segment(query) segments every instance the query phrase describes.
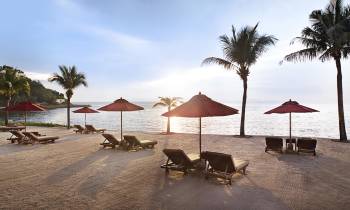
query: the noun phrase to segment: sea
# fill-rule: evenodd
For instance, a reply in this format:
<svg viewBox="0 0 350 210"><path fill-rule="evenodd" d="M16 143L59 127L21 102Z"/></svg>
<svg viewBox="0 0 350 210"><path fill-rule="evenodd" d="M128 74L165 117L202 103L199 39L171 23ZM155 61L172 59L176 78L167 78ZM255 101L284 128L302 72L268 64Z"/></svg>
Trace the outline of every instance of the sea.
<svg viewBox="0 0 350 210"><path fill-rule="evenodd" d="M316 113L292 113L292 135L300 137L312 137L339 138L337 104L308 104L306 105L320 111ZM263 114L267 111L280 105L279 103L248 103L247 106L245 128L247 135L264 135L285 136L289 136L289 114ZM162 107L152 108L153 102L133 102L145 108L143 111L123 112L123 132L131 131L148 132L164 132L166 129L167 118L161 116L162 113L166 112L166 108ZM208 134L238 135L240 127L240 114L230 116L202 118L202 134ZM87 114L87 124L92 124L98 128L105 128L116 132L120 132L120 112L110 112L100 111L99 113L93 114ZM67 111L65 107L41 112L36 112L28 113L27 121L51 123L66 124ZM171 117L171 131L178 133L199 133L199 120L196 118L189 118ZM84 114L75 113L71 112L71 124L79 124L84 125ZM14 122L23 121L24 117L22 113L10 113L10 120ZM350 107L345 106L345 110L349 110L345 114L347 132L350 136ZM88 102L82 104L90 104L92 109L97 109L109 103L107 102ZM225 103L240 110L241 103ZM78 109L72 107L71 111Z"/></svg>

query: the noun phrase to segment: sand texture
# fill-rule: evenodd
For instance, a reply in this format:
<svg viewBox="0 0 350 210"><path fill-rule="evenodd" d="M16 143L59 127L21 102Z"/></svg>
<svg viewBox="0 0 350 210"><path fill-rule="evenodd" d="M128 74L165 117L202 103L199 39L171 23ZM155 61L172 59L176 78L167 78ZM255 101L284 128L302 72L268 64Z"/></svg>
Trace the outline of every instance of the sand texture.
<svg viewBox="0 0 350 210"><path fill-rule="evenodd" d="M28 130L37 130L48 135L57 135L62 137L53 144L45 144L25 145L11 144L6 140L10 133L0 133L0 209L159 209L264 209L268 210L277 209L350 209L350 144L338 143L325 139L319 140L317 147L317 156L307 155L264 153L265 142L264 137L240 138L231 136L209 135L203 135L203 150L231 153L233 157L251 161L247 171L247 175L235 174L232 185L225 185L222 180L213 178L206 180L201 172L193 172L185 176L180 172L172 172L167 176L161 166L166 160L166 156L162 152L162 148L180 148L189 153L198 153L198 136L193 134L178 134L166 135L145 133L125 132L125 134L134 134L141 139L157 140L159 144L155 148L132 152L113 149L103 149L99 144L104 138L99 134L92 134L86 135L76 134L63 128L40 128L32 127ZM114 134L119 138L118 133Z"/></svg>

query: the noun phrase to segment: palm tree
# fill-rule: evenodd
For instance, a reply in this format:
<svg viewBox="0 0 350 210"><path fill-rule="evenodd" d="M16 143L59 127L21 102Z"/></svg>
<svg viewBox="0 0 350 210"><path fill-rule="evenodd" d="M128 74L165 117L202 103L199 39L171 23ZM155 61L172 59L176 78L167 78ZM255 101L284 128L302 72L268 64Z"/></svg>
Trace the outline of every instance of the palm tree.
<svg viewBox="0 0 350 210"><path fill-rule="evenodd" d="M0 67L0 95L2 95L6 100L6 107L7 109L10 105L14 97L15 96L21 93L26 93L24 94L29 95L30 91L30 86L27 79L22 71L19 70L9 66L4 65ZM5 124L8 125L8 121L9 115L8 110L6 110L5 119Z"/></svg>
<svg viewBox="0 0 350 210"><path fill-rule="evenodd" d="M178 100L182 99L179 97L159 97L160 101L154 104L153 107L161 106L169 108L168 109L168 111L172 110L170 109L177 106L179 102L180 103L182 103ZM170 134L170 117L168 117L167 120L167 134Z"/></svg>
<svg viewBox="0 0 350 210"><path fill-rule="evenodd" d="M221 42L224 55L224 58L213 57L209 57L204 60L201 64L209 64L214 63L219 65L223 67L228 70L235 70L240 77L243 81L243 92L242 109L240 129L240 136L245 136L245 115L247 96L248 81L248 77L250 73L250 67L257 62L257 59L266 51L268 46L274 45L277 40L274 36L270 35L259 35L257 31L258 23L253 27L246 26L241 29L238 33L233 25L232 28L232 37L228 37L227 35L223 35L219 37L220 42Z"/></svg>
<svg viewBox="0 0 350 210"><path fill-rule="evenodd" d="M56 73L55 72L51 78L49 78L50 83L51 82L56 82L66 90L67 104L67 124L68 130L70 127L70 113L71 99L73 95L73 90L79 86L82 85L86 87L87 85L86 77L85 77L84 73L81 73L77 72L76 66L68 67L61 65L60 67L59 65L60 74Z"/></svg>
<svg viewBox="0 0 350 210"><path fill-rule="evenodd" d="M350 34L346 31L346 27L344 27L347 23L350 16L350 6L343 7L342 0L334 0L327 6L325 10L314 10L309 16L312 25L303 29L300 37L296 37L292 42L294 44L294 40L299 41L306 48L285 56L284 61L301 61L318 59L323 62L327 60L334 60L337 68L337 87L338 109L339 127L340 141L347 141L347 136L345 127L345 123L343 101L342 73L341 66L341 58L347 58L350 51Z"/></svg>

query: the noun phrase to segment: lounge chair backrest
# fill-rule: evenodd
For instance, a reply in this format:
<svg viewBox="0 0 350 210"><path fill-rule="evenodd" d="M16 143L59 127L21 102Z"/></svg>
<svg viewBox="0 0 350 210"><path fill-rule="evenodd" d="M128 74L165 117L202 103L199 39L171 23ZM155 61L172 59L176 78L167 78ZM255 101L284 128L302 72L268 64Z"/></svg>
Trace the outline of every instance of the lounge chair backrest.
<svg viewBox="0 0 350 210"><path fill-rule="evenodd" d="M313 150L315 149L317 144L317 140L316 139L300 138L299 140L298 138L297 145L297 146L304 149Z"/></svg>
<svg viewBox="0 0 350 210"><path fill-rule="evenodd" d="M192 163L190 159L188 157L184 152L183 150L177 149L164 149L163 151L166 156L174 163L177 165L189 166L193 164Z"/></svg>
<svg viewBox="0 0 350 210"><path fill-rule="evenodd" d="M282 138L272 137L267 137L265 138L266 144L266 146L271 147L283 147L283 140Z"/></svg>
<svg viewBox="0 0 350 210"><path fill-rule="evenodd" d="M12 130L9 132L18 138L22 139L26 137L25 136L22 132L16 130Z"/></svg>
<svg viewBox="0 0 350 210"><path fill-rule="evenodd" d="M235 168L233 160L231 155L226 154L222 153L212 152L206 151L201 153L201 158L205 159L214 170L224 172L231 173L235 171Z"/></svg>
<svg viewBox="0 0 350 210"><path fill-rule="evenodd" d="M118 140L111 134L103 133L102 136L104 137L110 142L118 145L120 143L119 140Z"/></svg>
<svg viewBox="0 0 350 210"><path fill-rule="evenodd" d="M75 128L79 130L86 130L80 125L74 125Z"/></svg>
<svg viewBox="0 0 350 210"><path fill-rule="evenodd" d="M29 132L24 132L23 134L31 139L36 140L38 140L37 135L36 137L33 133Z"/></svg>
<svg viewBox="0 0 350 210"><path fill-rule="evenodd" d="M134 146L136 146L141 145L140 141L135 137L137 136L128 135L124 135L124 140L125 140L130 144Z"/></svg>
<svg viewBox="0 0 350 210"><path fill-rule="evenodd" d="M85 125L86 129L90 131L96 131L95 127L92 125L87 125L89 124Z"/></svg>

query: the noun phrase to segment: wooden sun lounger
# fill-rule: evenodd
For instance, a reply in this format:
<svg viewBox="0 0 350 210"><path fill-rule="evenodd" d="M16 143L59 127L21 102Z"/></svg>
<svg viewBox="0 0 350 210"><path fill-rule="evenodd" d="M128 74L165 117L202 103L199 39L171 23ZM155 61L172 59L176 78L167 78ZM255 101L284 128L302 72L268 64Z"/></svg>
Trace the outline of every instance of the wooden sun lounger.
<svg viewBox="0 0 350 210"><path fill-rule="evenodd" d="M103 146L103 148L108 147L110 147L115 148L115 147L120 145L122 143L111 134L103 133L102 136L106 139L101 143L99 144Z"/></svg>
<svg viewBox="0 0 350 210"><path fill-rule="evenodd" d="M79 125L74 125L74 129L75 128L77 129L73 130L75 133L81 133L79 134L87 133L87 131L83 126Z"/></svg>
<svg viewBox="0 0 350 210"><path fill-rule="evenodd" d="M24 143L25 144L30 143L28 138L20 131L16 130L10 130L12 131L8 131L12 134L10 138L6 139L12 142L10 143L15 143L17 140L18 144L20 144Z"/></svg>
<svg viewBox="0 0 350 210"><path fill-rule="evenodd" d="M317 140L315 139L302 138L298 138L297 143L297 149L298 155L300 152L307 153L313 153L314 156L316 156L316 150Z"/></svg>
<svg viewBox="0 0 350 210"><path fill-rule="evenodd" d="M23 126L0 126L0 131L5 132L11 131L12 130L16 130L20 131L25 129L25 127Z"/></svg>
<svg viewBox="0 0 350 210"><path fill-rule="evenodd" d="M244 175L245 173L246 175L246 169L249 164L249 161L246 161L237 159L233 159L232 156L227 154L214 152L212 152L206 151L201 153L201 158L203 158L206 162L206 179L210 177L208 176L213 176L221 178L228 180L230 185L232 184L232 178L233 174L242 171Z"/></svg>
<svg viewBox="0 0 350 210"><path fill-rule="evenodd" d="M166 156L168 157L166 163L162 165L161 164L161 168L165 168L165 172L169 174L169 169L181 171L186 175L190 169L194 169L196 168L196 164L200 162L200 155L198 154L186 154L183 150L179 149L164 149L163 151Z"/></svg>
<svg viewBox="0 0 350 210"><path fill-rule="evenodd" d="M32 144L35 142L44 143L54 143L55 141L56 140L60 138L57 136L36 136L34 133L30 132L24 132L23 134L31 140Z"/></svg>
<svg viewBox="0 0 350 210"><path fill-rule="evenodd" d="M283 151L283 140L282 138L272 137L266 137L265 139L266 143L265 152L272 150L273 151L277 151L282 153Z"/></svg>
<svg viewBox="0 0 350 210"><path fill-rule="evenodd" d="M107 130L105 129L97 129L92 125L85 125L87 131L93 133L103 133Z"/></svg>
<svg viewBox="0 0 350 210"><path fill-rule="evenodd" d="M136 149L140 147L144 149L145 148L154 148L154 146L158 143L157 141L147 140L138 140L136 136L128 135L124 135L124 140L126 141L128 149Z"/></svg>

